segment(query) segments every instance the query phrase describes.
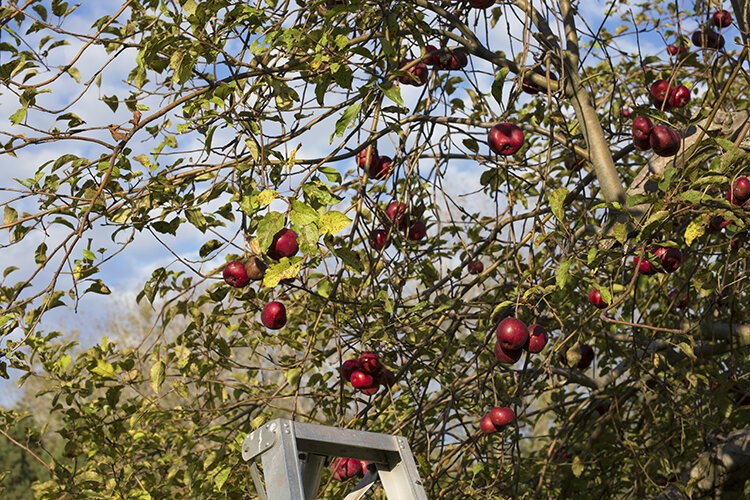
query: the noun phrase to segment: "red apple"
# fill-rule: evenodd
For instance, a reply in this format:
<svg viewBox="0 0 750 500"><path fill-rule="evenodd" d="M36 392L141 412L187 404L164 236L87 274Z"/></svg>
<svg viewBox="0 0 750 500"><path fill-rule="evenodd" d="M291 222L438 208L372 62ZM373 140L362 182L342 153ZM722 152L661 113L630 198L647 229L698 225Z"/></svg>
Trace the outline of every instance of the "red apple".
<svg viewBox="0 0 750 500"><path fill-rule="evenodd" d="M507 407L494 407L489 411L488 415L491 421L496 428L500 428L512 423L515 419L515 413L511 408Z"/></svg>
<svg viewBox="0 0 750 500"><path fill-rule="evenodd" d="M395 374L386 368L382 368L382 369L376 376L376 383L383 386L388 387L395 385L397 381Z"/></svg>
<svg viewBox="0 0 750 500"><path fill-rule="evenodd" d="M725 28L731 25L733 19L731 13L725 10L718 10L713 13L712 18L713 25L719 28Z"/></svg>
<svg viewBox="0 0 750 500"><path fill-rule="evenodd" d="M547 332L541 325L533 324L529 328L529 338L524 347L524 349L531 353L538 353L543 350L547 342Z"/></svg>
<svg viewBox="0 0 750 500"><path fill-rule="evenodd" d="M286 309L282 303L277 301L272 301L265 305L262 311L261 316L262 323L268 328L275 330L283 328L287 322Z"/></svg>
<svg viewBox="0 0 750 500"><path fill-rule="evenodd" d="M464 49L460 48L454 48L448 52L447 69L452 70L459 70L465 68L468 64L468 57Z"/></svg>
<svg viewBox="0 0 750 500"><path fill-rule="evenodd" d="M371 396L378 392L378 387L376 384L374 387L364 388L359 391L369 396Z"/></svg>
<svg viewBox="0 0 750 500"><path fill-rule="evenodd" d="M506 351L518 350L523 348L529 338L529 333L526 325L521 321L512 317L507 317L498 324L496 332L496 337L502 348Z"/></svg>
<svg viewBox="0 0 750 500"><path fill-rule="evenodd" d="M417 220L411 224L407 233L407 238L412 241L419 241L423 239L426 235L426 227L425 223L421 220Z"/></svg>
<svg viewBox="0 0 750 500"><path fill-rule="evenodd" d="M238 260L236 260L228 263L223 270L222 275L225 282L230 285L236 288L241 288L247 285L251 281L247 274L246 268L244 263Z"/></svg>
<svg viewBox="0 0 750 500"><path fill-rule="evenodd" d="M681 146L682 140L680 135L677 131L666 125L655 125L651 133L649 140L652 148L657 155L664 157L669 157L677 154Z"/></svg>
<svg viewBox="0 0 750 500"><path fill-rule="evenodd" d="M469 5L474 8L482 9L486 9L494 5L495 4L495 0L469 0Z"/></svg>
<svg viewBox="0 0 750 500"><path fill-rule="evenodd" d="M356 162L358 167L362 169L366 169L377 163L378 157L378 151L376 145L369 145L357 153L356 158Z"/></svg>
<svg viewBox="0 0 750 500"><path fill-rule="evenodd" d="M339 481L345 481L354 477L362 477L366 468L362 466L362 461L356 459L340 457L336 459L333 466L333 478Z"/></svg>
<svg viewBox="0 0 750 500"><path fill-rule="evenodd" d="M734 200L736 200L738 205L743 205L750 197L750 178L743 176L736 179L733 185L732 192Z"/></svg>
<svg viewBox="0 0 750 500"><path fill-rule="evenodd" d="M372 352L365 352L360 355L359 360L362 367L362 371L374 375L380 372L382 368L382 366L376 354Z"/></svg>
<svg viewBox="0 0 750 500"><path fill-rule="evenodd" d="M638 116L633 120L632 129L633 138L636 139L648 141L650 137L651 132L653 128L653 123L648 117L644 116Z"/></svg>
<svg viewBox="0 0 750 500"><path fill-rule="evenodd" d="M525 77L522 82L522 91L528 94L535 95L545 90L529 79ZM547 78L547 74L546 69L539 66L535 66L531 71L544 77ZM552 80L557 80L557 75L551 71L548 77Z"/></svg>
<svg viewBox="0 0 750 500"><path fill-rule="evenodd" d="M368 170L368 177L376 179L381 180L387 177L390 173L392 169L393 165L392 159L387 156L379 156L376 161L371 164Z"/></svg>
<svg viewBox="0 0 750 500"><path fill-rule="evenodd" d="M490 418L489 414L485 414L482 418L479 426L482 432L486 434L490 434L495 432L496 428Z"/></svg>
<svg viewBox="0 0 750 500"><path fill-rule="evenodd" d="M589 293L588 296L589 303L600 309L605 309L608 305L603 299L599 290L595 288L592 288Z"/></svg>
<svg viewBox="0 0 750 500"><path fill-rule="evenodd" d="M427 83L429 75L429 71L425 63L420 61L405 70L406 74L398 77L398 81L404 85L421 86L425 85ZM402 69L414 61L411 59L406 59L400 64Z"/></svg>
<svg viewBox="0 0 750 500"><path fill-rule="evenodd" d="M673 56L680 54L686 53L688 50L687 48L681 45L669 44L667 48L668 53Z"/></svg>
<svg viewBox="0 0 750 500"><path fill-rule="evenodd" d="M668 98L668 104L672 107L677 107L675 108L683 107L689 103L691 98L690 91L684 85L680 85L670 90Z"/></svg>
<svg viewBox="0 0 750 500"><path fill-rule="evenodd" d="M667 100L670 90L670 86L667 80L660 79L652 83L650 87L650 93L653 103L657 108L661 108Z"/></svg>
<svg viewBox="0 0 750 500"><path fill-rule="evenodd" d="M695 46L704 48L720 50L724 48L725 42L724 37L720 34L705 26L703 29L693 33L691 37L692 42Z"/></svg>
<svg viewBox="0 0 750 500"><path fill-rule="evenodd" d="M289 228L285 228L276 233L268 250L266 255L275 260L279 260L285 257L290 257L296 254L299 248L298 245L296 232Z"/></svg>
<svg viewBox="0 0 750 500"><path fill-rule="evenodd" d="M352 374L355 371L362 370L362 366L359 360L355 358L344 361L342 365L340 370L342 378L349 382Z"/></svg>
<svg viewBox="0 0 750 500"><path fill-rule="evenodd" d="M390 245L390 240L389 240L387 231L380 229L375 229L370 234L369 240L372 246L377 250L382 250L386 248Z"/></svg>
<svg viewBox="0 0 750 500"><path fill-rule="evenodd" d="M257 256L252 256L245 265L246 273L249 279L253 281L258 281L263 279L267 268L265 261Z"/></svg>
<svg viewBox="0 0 750 500"><path fill-rule="evenodd" d="M468 263L467 268L469 274L475 275L480 274L482 273L484 269L484 265L483 264L480 260L476 259Z"/></svg>
<svg viewBox="0 0 750 500"><path fill-rule="evenodd" d="M731 221L726 220L720 216L713 216L709 222L705 231L712 234L717 234L724 228L731 224Z"/></svg>
<svg viewBox="0 0 750 500"><path fill-rule="evenodd" d="M523 353L523 349L513 350L506 350L502 348L500 342L497 342L494 349L495 355L500 362L508 364L512 364L518 361Z"/></svg>
<svg viewBox="0 0 750 500"><path fill-rule="evenodd" d="M678 269L682 261L682 254L679 249L671 247L656 247L651 250L652 254L658 258L661 265L664 270L669 273L672 273Z"/></svg>
<svg viewBox="0 0 750 500"><path fill-rule="evenodd" d="M593 360L594 356L594 351L592 347L586 344L580 345L581 360L577 363L576 367L583 370L588 368L591 364Z"/></svg>
<svg viewBox="0 0 750 500"><path fill-rule="evenodd" d="M425 47L424 55L427 56L423 60L424 63L429 66L435 66L440 64L440 52L438 48L428 43Z"/></svg>
<svg viewBox="0 0 750 500"><path fill-rule="evenodd" d="M633 261L634 265L638 267L639 274L648 276L656 274L658 271L657 267L648 260L644 257L645 258L635 257L634 256Z"/></svg>
<svg viewBox="0 0 750 500"><path fill-rule="evenodd" d="M632 110L629 108L623 108L621 112L623 117L628 118L631 116L632 116Z"/></svg>
<svg viewBox="0 0 750 500"><path fill-rule="evenodd" d="M512 123L506 122L495 124L490 130L488 137L488 143L490 148L495 154L508 156L515 153L523 146L524 140L524 136L523 132L519 127Z"/></svg>
<svg viewBox="0 0 750 500"><path fill-rule="evenodd" d="M372 375L361 370L355 370L351 375L350 382L354 388L359 389L368 389L372 388L375 384L375 379Z"/></svg>
<svg viewBox="0 0 750 500"><path fill-rule="evenodd" d="M385 212L387 217L390 222L400 229L406 228L408 224L409 214L408 208L406 204L401 202L391 201L387 207Z"/></svg>

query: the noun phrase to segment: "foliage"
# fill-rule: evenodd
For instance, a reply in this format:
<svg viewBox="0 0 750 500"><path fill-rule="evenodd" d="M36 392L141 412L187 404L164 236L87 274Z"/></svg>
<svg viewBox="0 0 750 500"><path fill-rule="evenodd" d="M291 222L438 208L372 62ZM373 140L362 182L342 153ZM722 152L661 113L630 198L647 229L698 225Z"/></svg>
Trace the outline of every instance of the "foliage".
<svg viewBox="0 0 750 500"><path fill-rule="evenodd" d="M3 162L20 172L3 189L6 267L0 289L0 374L42 375L65 448L49 480L36 486L37 497L238 498L255 494L239 449L244 435L275 416L408 436L431 498L618 496L649 497L671 488L692 493L697 481L685 475L700 454L747 424L748 408L741 404L748 377L748 210L729 204L724 195L736 177L750 172L744 129L717 127L718 119L747 108L746 53L731 42L737 27L726 28L727 50L692 50L677 57L639 51L637 43L672 43L710 15L708 2L690 2L677 13L674 2L604 2L607 23L588 25L584 3L503 1L486 10L469 9L464 2L276 1L127 0L84 28L86 5L34 0L0 7L3 99L15 105L3 132ZM127 341L107 338L84 348L44 320L55 307L77 308L93 295L112 295L118 275L147 276L136 300L156 310L155 324ZM276 232L289 226L299 234L299 254L273 263L263 282L235 290L220 279L224 262L266 252ZM507 315L545 325L553 338L544 351L511 365L499 364L493 355L495 325ZM680 155L662 161L633 149L625 107L694 135ZM374 350L396 374L398 384L371 397L353 391L337 373L343 360ZM428 42L442 49L462 47L471 55L465 70L432 70L426 87L398 83L404 58L420 58ZM427 221L428 237L413 242L394 226L389 249L379 253L367 242L371 230L389 227L384 208L393 198L408 203L411 218ZM674 274L637 275L631 262L653 244L681 248L686 260ZM689 85L693 100L681 110L657 110L647 99L647 85L660 77ZM503 120L524 127L524 149L509 158L488 153L487 129ZM354 166L354 156L371 143L394 160L388 179L373 179ZM519 417L513 428L486 437L477 430L480 417L495 405L511 406ZM270 299L284 301L290 321L278 332L263 329L257 314ZM160 264L133 268L124 256L148 242L162 246ZM597 352L593 369L578 370L565 351L589 343ZM611 306L595 310L585 298L594 286ZM718 235L707 234L705 226L716 215L730 222ZM478 257L486 264L481 275L468 275L464 266ZM324 484L326 495L337 499L347 485ZM524 80L545 89L532 96L522 93ZM716 488L743 488L745 476ZM689 295L689 305L680 308L679 292Z"/></svg>

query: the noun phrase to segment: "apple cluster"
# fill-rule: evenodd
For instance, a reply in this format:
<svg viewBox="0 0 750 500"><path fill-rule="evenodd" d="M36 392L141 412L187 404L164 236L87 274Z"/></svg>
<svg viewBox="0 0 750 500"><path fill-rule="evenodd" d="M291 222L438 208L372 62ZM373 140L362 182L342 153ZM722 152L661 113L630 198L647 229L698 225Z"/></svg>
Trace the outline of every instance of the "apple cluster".
<svg viewBox="0 0 750 500"><path fill-rule="evenodd" d="M363 477L366 473L368 469L368 462L351 458L340 457L335 460L332 467L332 477L339 481L345 481L355 477Z"/></svg>
<svg viewBox="0 0 750 500"><path fill-rule="evenodd" d="M459 70L465 68L468 64L468 57L465 49L461 48L444 49L444 50L439 49L433 45L429 44L425 46L423 62L427 65L435 68L439 70Z"/></svg>
<svg viewBox="0 0 750 500"><path fill-rule="evenodd" d="M344 361L341 367L341 376L355 388L367 395L371 395L375 394L380 386L391 386L396 382L395 376L389 369L384 367L375 353L370 352L366 352L361 354L359 358L354 358Z"/></svg>
<svg viewBox="0 0 750 500"><path fill-rule="evenodd" d="M412 59L405 59L402 63L400 67L405 74L399 76L398 80L401 84L415 86L419 87L424 85L427 83L429 76L429 72L427 65L424 61L418 61L416 62Z"/></svg>
<svg viewBox="0 0 750 500"><path fill-rule="evenodd" d="M371 232L369 238L370 243L376 250L381 251L390 245L390 233L394 228L405 233L407 239L411 241L421 241L426 235L426 225L424 221L419 219L411 221L409 210L406 203L395 201L390 202L386 208L385 213L386 218L391 225L391 231L384 229L376 229Z"/></svg>
<svg viewBox="0 0 750 500"><path fill-rule="evenodd" d="M526 324L515 318L511 317L507 317L498 324L496 331L497 342L495 346L495 356L500 362L505 363L512 364L519 360L524 350L530 353L538 353L542 351L547 342L547 332L541 325L533 324L527 328Z"/></svg>
<svg viewBox="0 0 750 500"><path fill-rule="evenodd" d="M661 124L654 126L651 120L645 116L637 116L634 120L632 125L633 143L636 149L640 151L645 151L652 149L657 155L665 157L674 156L679 151L682 141L680 134L672 128L666 125Z"/></svg>
<svg viewBox="0 0 750 500"><path fill-rule="evenodd" d="M680 108L686 106L690 101L690 91L683 85L671 86L669 81L661 79L652 83L649 89L652 101L655 107L667 110L673 108Z"/></svg>
<svg viewBox="0 0 750 500"><path fill-rule="evenodd" d="M377 145L369 145L356 154L356 161L358 168L367 171L368 177L380 180L386 178L390 173L393 167L393 163L391 158L387 156L380 156L378 153Z"/></svg>
<svg viewBox="0 0 750 500"><path fill-rule="evenodd" d="M691 35L691 42L697 47L719 50L723 49L725 42L724 37L719 33L715 31L710 27L705 26ZM733 20L730 12L721 9L715 11L712 16L711 21L714 26L719 29L726 28L730 26Z"/></svg>
<svg viewBox="0 0 750 500"><path fill-rule="evenodd" d="M237 288L242 288L246 286L252 281L258 281L263 279L267 266L265 262L258 256L252 256L246 263L239 260L234 260L228 263L224 268L222 274L224 281L231 286Z"/></svg>
<svg viewBox="0 0 750 500"><path fill-rule="evenodd" d="M494 407L489 412L484 415L480 421L480 430L486 434L490 434L500 430L514 421L516 416L513 410L508 407Z"/></svg>
<svg viewBox="0 0 750 500"><path fill-rule="evenodd" d="M670 274L676 271L682 263L683 256L681 251L677 248L654 245L647 250L649 255L653 260L649 260L648 258L634 257L633 262L638 269L639 274L648 275L654 275L662 270ZM659 264L657 265L654 263L654 259Z"/></svg>

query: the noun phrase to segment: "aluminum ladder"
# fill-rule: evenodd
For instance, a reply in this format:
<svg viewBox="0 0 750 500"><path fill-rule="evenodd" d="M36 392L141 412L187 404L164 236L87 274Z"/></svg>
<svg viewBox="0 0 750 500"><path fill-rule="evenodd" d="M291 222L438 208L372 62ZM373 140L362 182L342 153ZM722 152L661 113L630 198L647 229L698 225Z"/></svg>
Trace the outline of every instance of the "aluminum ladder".
<svg viewBox="0 0 750 500"><path fill-rule="evenodd" d="M372 467L346 499L353 500L361 498L379 477L388 500L427 500L409 445L404 437L297 422L287 419L278 418L265 424L248 435L242 445L242 458L246 461L252 461L251 472L260 500L316 500L326 456L345 457L367 461L376 466L376 470ZM265 488L261 480L257 465L253 460L261 457L265 482Z"/></svg>

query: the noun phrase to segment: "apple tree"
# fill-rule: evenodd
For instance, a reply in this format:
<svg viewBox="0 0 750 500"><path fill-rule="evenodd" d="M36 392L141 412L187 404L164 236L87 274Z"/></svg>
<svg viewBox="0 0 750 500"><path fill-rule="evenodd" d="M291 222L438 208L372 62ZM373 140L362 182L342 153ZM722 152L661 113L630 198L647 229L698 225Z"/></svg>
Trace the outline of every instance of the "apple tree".
<svg viewBox="0 0 750 500"><path fill-rule="evenodd" d="M0 284L0 376L42 380L63 451L54 457L37 453L29 458L48 468L52 478L33 486L37 498L115 497L119 498L254 497L255 488L238 450L245 435L275 416L407 436L430 498L739 496L750 493L749 273L750 169L748 45L749 0L716 1L324 0L131 0L75 4L59 0L29 0L1 6L0 74L5 124L2 130L3 280ZM93 342L77 342L59 324L60 315L106 308L108 296L127 295L132 279L140 284L131 299L153 310L153 323L116 339L101 331ZM361 470L339 461L320 489L326 497L339 498ZM2 410L3 429L25 417L20 410ZM144 248L156 248L158 255L140 259Z"/></svg>

